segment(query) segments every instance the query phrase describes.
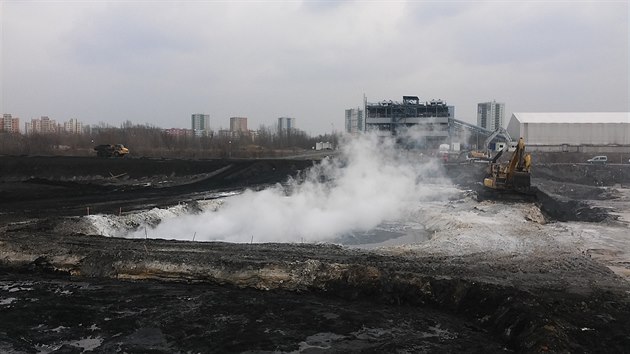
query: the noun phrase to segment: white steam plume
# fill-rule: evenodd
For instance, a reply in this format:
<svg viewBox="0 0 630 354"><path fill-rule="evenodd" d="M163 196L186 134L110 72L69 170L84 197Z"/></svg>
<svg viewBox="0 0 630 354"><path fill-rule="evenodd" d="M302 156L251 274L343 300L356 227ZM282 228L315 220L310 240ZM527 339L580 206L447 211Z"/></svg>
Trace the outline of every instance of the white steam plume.
<svg viewBox="0 0 630 354"><path fill-rule="evenodd" d="M288 187L279 185L260 191L246 191L239 195L225 199L223 206L217 210L165 220L154 229L148 231L148 237L190 240L194 234L196 241L257 242L314 242L330 240L349 231L367 231L387 220L396 220L411 210L421 201L438 198L440 193L428 182L437 177L443 184L445 179L440 172L439 163L433 160L419 161L418 154L397 150L390 139L380 140L374 136L368 135L345 141L338 157L324 160L307 172L303 182L291 180ZM144 237L144 230L131 237Z"/></svg>

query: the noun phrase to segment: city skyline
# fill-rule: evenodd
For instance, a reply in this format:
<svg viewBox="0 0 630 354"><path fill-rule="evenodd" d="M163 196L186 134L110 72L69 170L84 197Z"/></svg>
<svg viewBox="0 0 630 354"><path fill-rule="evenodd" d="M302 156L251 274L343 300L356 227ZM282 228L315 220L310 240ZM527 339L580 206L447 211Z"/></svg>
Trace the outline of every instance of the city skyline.
<svg viewBox="0 0 630 354"><path fill-rule="evenodd" d="M33 122L43 120L52 122L55 127L61 126L66 130L78 131L83 126L99 126L103 124L107 126L116 127L103 121L95 124L85 124L77 118L69 118L69 120L57 123L57 119L52 119L47 115L25 119L10 113L3 113L3 124L0 124L0 132L16 132L24 134L28 134L31 130L38 131L41 129L33 129ZM235 130L239 131L250 130L247 126L247 117L231 117L227 118L227 127L220 124L211 124L212 120L209 114L199 113L194 113L190 115L189 124L182 128L170 126L163 126L151 125L165 130L174 129L180 129L189 130L193 132L199 131L212 132L217 132L223 130ZM119 124L122 127L130 123L132 124L143 125L143 122L133 122L128 120ZM295 129L295 118L278 117L277 120L286 119L291 120L292 124L291 129ZM273 127L279 128L273 124L264 126L268 128ZM244 120L235 125L234 120ZM11 126L5 130L5 126ZM50 129L43 129L47 132Z"/></svg>
<svg viewBox="0 0 630 354"><path fill-rule="evenodd" d="M371 101L417 95L423 102L438 98L457 108L457 118L475 124L477 103L494 96L506 103L505 116L518 112L628 111L628 3L617 1L583 2L550 1L546 2L504 1L482 2L291 2L287 3L213 2L148 3L143 1L61 2L4 1L0 3L1 34L0 91L0 111L26 119L48 115L65 119L76 117L87 124L108 123L115 126L127 120L164 127L188 127L191 112L206 112L212 117L248 117L250 127L274 126L278 117L300 117L300 129L315 135L343 129L345 108L361 106L365 95Z"/></svg>

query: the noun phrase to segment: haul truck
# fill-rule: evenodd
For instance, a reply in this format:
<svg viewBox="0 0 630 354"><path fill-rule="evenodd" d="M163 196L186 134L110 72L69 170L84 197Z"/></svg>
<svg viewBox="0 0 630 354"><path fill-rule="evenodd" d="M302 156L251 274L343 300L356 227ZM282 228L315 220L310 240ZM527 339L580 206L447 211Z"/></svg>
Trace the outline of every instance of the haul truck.
<svg viewBox="0 0 630 354"><path fill-rule="evenodd" d="M124 146L125 145L119 144L105 144L101 145L98 145L93 148L97 153L97 157L125 157L129 153L129 149Z"/></svg>

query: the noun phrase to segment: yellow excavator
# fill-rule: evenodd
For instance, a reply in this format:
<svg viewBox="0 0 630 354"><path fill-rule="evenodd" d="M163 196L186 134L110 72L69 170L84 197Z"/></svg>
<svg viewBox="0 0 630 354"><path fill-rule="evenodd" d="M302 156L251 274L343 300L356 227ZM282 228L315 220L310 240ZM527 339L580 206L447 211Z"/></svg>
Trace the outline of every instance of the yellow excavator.
<svg viewBox="0 0 630 354"><path fill-rule="evenodd" d="M498 161L502 154L508 150L509 145L504 149L497 153L488 166L487 175L484 179L484 186L495 190L504 191L511 191L523 193L529 193L531 190L531 177L530 173L531 163L531 154L525 154L525 144L522 136L516 145L511 157L507 163L499 163Z"/></svg>

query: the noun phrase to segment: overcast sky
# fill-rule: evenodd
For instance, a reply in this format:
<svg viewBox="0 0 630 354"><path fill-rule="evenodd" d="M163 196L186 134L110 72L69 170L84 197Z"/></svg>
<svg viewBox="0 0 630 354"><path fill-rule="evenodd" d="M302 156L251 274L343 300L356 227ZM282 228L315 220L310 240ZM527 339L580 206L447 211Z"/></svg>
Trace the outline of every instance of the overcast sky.
<svg viewBox="0 0 630 354"><path fill-rule="evenodd" d="M22 130L25 121L45 115L62 122L74 117L87 124L105 122L116 126L127 120L160 126L190 128L191 113L207 113L213 121L213 128L229 127L229 116L247 116L249 128L276 124L278 116L296 117L297 127L313 135L344 129L344 109L362 106L364 93L370 102L402 99L403 95L418 95L423 102L441 98L456 108L456 118L475 123L477 103L494 100L506 103L506 121L513 112L568 111L629 111L629 1L196 1L26 1L0 0L1 41L0 84L0 112L20 117Z"/></svg>

